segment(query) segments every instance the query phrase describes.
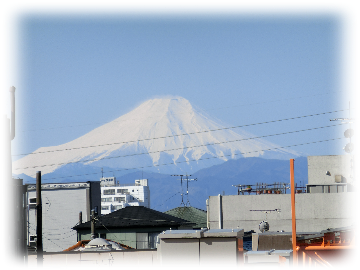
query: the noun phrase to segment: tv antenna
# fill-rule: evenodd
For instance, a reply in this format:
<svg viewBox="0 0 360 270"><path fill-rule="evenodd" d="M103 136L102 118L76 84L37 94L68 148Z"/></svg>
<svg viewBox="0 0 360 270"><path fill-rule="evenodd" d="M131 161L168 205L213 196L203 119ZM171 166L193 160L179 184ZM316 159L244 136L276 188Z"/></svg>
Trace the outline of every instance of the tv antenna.
<svg viewBox="0 0 360 270"><path fill-rule="evenodd" d="M352 128L351 124L354 123L355 119L353 118L351 118L351 114L350 101L349 103L349 118L340 118L330 119L330 121L342 121L342 123L347 124L349 124L349 129L347 129L344 133L344 135L347 139L348 137L350 141L348 144L347 143L343 149L345 152L349 153L353 152L354 148L354 144L352 143L351 139L354 135L354 131Z"/></svg>
<svg viewBox="0 0 360 270"><path fill-rule="evenodd" d="M350 142L345 145L343 149L344 149L345 152L351 155L351 152L354 151L355 147L355 146L351 141L351 137L354 136L355 132L354 131L351 127L351 123L352 125L357 119L359 122L359 118L351 117L350 106L350 100L349 102L349 118L340 118L330 119L330 121L342 121L343 124L349 124L349 128L344 132L344 137L350 140ZM350 168L352 169L353 173L352 177L354 182L356 180L356 176L355 167L356 169L355 161L355 157L353 156L350 160Z"/></svg>
<svg viewBox="0 0 360 270"><path fill-rule="evenodd" d="M181 203L180 205L188 206L189 205L190 207L190 203L188 197L188 182L191 181L197 181L197 178L193 179L188 179L190 178L188 177L192 175L171 175L172 176L180 176L181 186ZM183 198L183 184L182 186L183 180L187 182L187 189L186 194L187 196L187 200L186 204L184 203ZM186 177L186 179L183 179L183 177Z"/></svg>

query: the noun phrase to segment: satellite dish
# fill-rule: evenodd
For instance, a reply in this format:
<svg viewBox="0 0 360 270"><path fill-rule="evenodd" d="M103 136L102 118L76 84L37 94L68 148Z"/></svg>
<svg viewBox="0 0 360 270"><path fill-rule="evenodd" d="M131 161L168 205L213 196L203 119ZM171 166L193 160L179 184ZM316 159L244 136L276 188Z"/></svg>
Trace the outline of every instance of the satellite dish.
<svg viewBox="0 0 360 270"><path fill-rule="evenodd" d="M351 138L354 134L354 130L352 129L348 129L344 132L344 136L347 138Z"/></svg>
<svg viewBox="0 0 360 270"><path fill-rule="evenodd" d="M259 229L262 233L269 230L269 223L266 221L262 221L261 223L260 221L259 228Z"/></svg>
<svg viewBox="0 0 360 270"><path fill-rule="evenodd" d="M345 149L344 147L345 152L350 153L354 150L354 144L352 143L348 143L347 145L346 143Z"/></svg>

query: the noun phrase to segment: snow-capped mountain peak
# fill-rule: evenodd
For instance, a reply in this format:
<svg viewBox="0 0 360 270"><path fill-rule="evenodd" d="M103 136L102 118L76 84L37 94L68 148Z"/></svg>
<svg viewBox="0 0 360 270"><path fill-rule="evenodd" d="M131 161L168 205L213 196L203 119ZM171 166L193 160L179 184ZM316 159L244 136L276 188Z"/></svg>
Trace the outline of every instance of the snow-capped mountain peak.
<svg viewBox="0 0 360 270"><path fill-rule="evenodd" d="M13 173L34 176L37 170L41 170L43 174L50 173L63 166L70 163L79 162L96 166L105 166L115 168L139 168L166 173L186 172L190 173L233 158L256 156L261 156L265 153L264 149L272 149L278 146L259 139L245 140L255 136L239 129L233 130L227 129L215 119L211 118L199 110L195 110L188 100L181 97L167 97L147 100L130 112L108 123L103 125L80 137L63 145L39 148L33 153L15 162L13 166ZM297 155L291 150L274 150L275 154L285 155L290 154Z"/></svg>

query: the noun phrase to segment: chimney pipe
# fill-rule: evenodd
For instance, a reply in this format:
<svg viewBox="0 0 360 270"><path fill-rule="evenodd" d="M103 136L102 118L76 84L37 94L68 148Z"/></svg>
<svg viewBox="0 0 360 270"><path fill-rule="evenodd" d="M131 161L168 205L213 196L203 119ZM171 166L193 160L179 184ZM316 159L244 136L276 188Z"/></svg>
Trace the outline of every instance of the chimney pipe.
<svg viewBox="0 0 360 270"><path fill-rule="evenodd" d="M82 211L80 211L79 214L79 224L82 224Z"/></svg>
<svg viewBox="0 0 360 270"><path fill-rule="evenodd" d="M12 86L9 91L10 91L11 107L11 125L10 138L12 141L15 137L15 88L16 87Z"/></svg>

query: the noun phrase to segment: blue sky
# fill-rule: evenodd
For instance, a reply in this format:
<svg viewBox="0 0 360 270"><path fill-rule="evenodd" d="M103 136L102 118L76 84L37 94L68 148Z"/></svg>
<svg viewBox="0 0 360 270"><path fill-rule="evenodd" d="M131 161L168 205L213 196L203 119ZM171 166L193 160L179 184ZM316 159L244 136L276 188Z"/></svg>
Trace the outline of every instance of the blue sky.
<svg viewBox="0 0 360 270"><path fill-rule="evenodd" d="M75 139L91 130L128 112L147 99L171 95L182 96L228 126L235 126L348 109L350 99L342 81L342 38L343 28L341 16L333 14L255 15L233 14L193 15L132 15L119 13L113 15L53 16L28 14L20 17L17 27L18 33L17 93L17 134L13 144L13 154L29 153L40 147L59 145ZM349 111L294 120L281 123L254 126L245 130L260 136L332 125L341 122L331 122L330 119L349 116ZM342 137L347 125L289 135L268 137L268 140L281 146L301 144ZM333 142L311 144L291 149L308 155L344 154L342 148L348 141L344 139Z"/></svg>

